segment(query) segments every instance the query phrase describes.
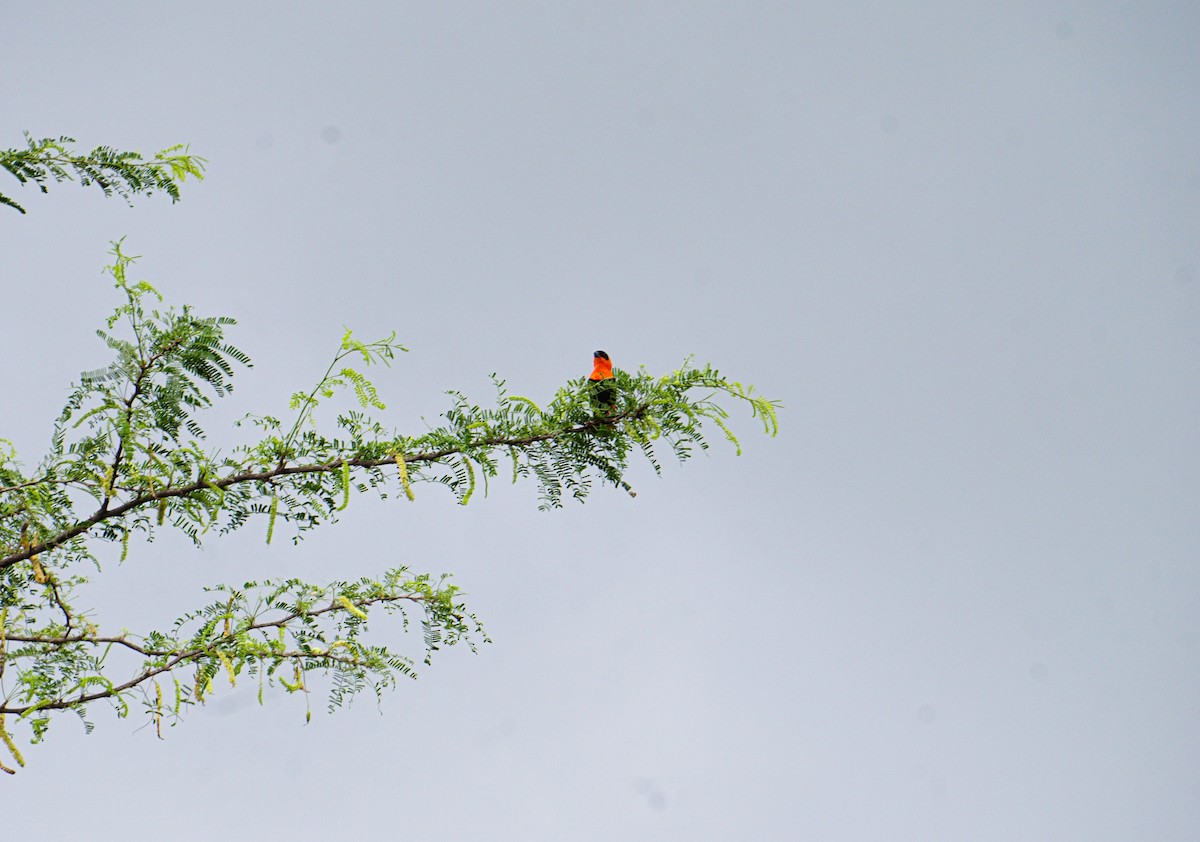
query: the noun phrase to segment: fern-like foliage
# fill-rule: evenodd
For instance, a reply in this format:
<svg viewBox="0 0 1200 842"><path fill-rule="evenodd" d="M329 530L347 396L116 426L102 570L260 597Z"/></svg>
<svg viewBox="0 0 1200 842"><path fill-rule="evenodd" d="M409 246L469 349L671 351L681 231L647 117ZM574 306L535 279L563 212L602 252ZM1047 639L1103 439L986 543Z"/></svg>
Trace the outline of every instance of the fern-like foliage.
<svg viewBox="0 0 1200 842"><path fill-rule="evenodd" d="M710 426L741 450L728 421L727 403L743 403L770 436L777 432L777 404L710 368L687 365L664 375L616 370L617 401L597 410L584 379L569 380L544 405L510 393L495 374L496 400L485 407L454 391L439 426L411 436L368 414L387 410L363 369L391 362L403 349L393 337L364 343L346 331L328 369L312 388L296 392L287 421L271 415L248 416L239 426L254 438L224 451L208 444L203 412L233 389L234 373L250 359L225 338L234 320L165 306L153 285L129 278L134 258L116 242L109 271L122 300L98 334L114 357L109 365L82 375L55 425L48 454L32 472L23 471L10 445L0 440L0 737L21 761L11 737L12 716L40 741L56 715L69 712L86 720L89 707L103 701L123 717L139 709L159 732L223 685L247 677L262 689L274 686L307 699L324 674L330 708L340 706L367 689L377 694L416 672L414 661L367 637L370 618L380 612L413 613L420 617L426 661L442 646L488 640L453 584L400 568L372 578L318 585L293 580L215 587L206 606L186 613L169 631L104 633L97 619L76 607L77 596L99 564L94 542L115 542L126 556L133 538L152 540L158 529L179 529L195 543L254 524L269 542L285 527L294 540L337 517L355 495L369 492L403 501L439 487L465 506L498 478L536 482L543 509L584 498L600 483L632 491L625 474L639 453L659 472L663 454L682 460L707 447ZM318 410L341 395L349 404L328 429L317 423Z"/></svg>
<svg viewBox="0 0 1200 842"><path fill-rule="evenodd" d="M70 146L77 141L69 137L35 139L26 131L26 148L0 150L0 165L23 185L33 183L44 193L48 192L49 183L76 180L83 186L96 185L108 196L119 195L129 203L134 195L151 195L157 191L165 192L174 203L180 199L179 185L190 176L199 180L203 178L205 159L191 154L185 145L175 145L162 150L149 159L134 151L124 151L101 145L86 153L77 153ZM8 206L24 214L26 209L12 198L0 193L0 205Z"/></svg>

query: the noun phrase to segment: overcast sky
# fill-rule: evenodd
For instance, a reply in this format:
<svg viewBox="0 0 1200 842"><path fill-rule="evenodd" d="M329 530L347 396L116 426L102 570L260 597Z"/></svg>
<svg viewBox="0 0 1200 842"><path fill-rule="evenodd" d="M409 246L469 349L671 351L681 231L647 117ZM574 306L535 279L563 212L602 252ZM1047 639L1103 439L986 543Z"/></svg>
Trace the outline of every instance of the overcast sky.
<svg viewBox="0 0 1200 842"><path fill-rule="evenodd" d="M765 439L742 414L743 457L722 446L656 480L640 466L637 499L607 489L585 505L539 514L531 487L497 485L465 509L431 487L412 504L363 500L297 549L254 528L199 552L170 537L135 549L84 598L106 630L155 628L204 602L203 584L287 575L347 579L399 564L455 575L496 642L476 655L451 649L376 707L369 698L334 716L284 697L257 707L254 686L222 687L165 739L93 706L94 735L61 718L18 776L0 781L3 839L168 835L189 841L346 833L410 840L1178 840L1200 838L1200 390L1200 8L1191 3L287 3L66 3L8 16L0 32L2 148L21 145L23 130L150 152L183 141L209 160L208 177L174 206L160 196L126 205L66 184L41 197L0 173L0 190L27 205L27 217L0 208L0 421L28 465L38 461L71 381L109 359L94 332L117 299L102 272L109 240L121 237L169 300L240 319L232 339L255 359L211 431L215 446L241 440L222 424L247 412L283 412L288 394L319 378L347 325L366 339L395 330L411 351L377 379L392 424L413 431L447 407L446 388L487 399L490 371L536 401L587 370L596 347L621 367L671 371L691 355L785 403L780 437Z"/></svg>

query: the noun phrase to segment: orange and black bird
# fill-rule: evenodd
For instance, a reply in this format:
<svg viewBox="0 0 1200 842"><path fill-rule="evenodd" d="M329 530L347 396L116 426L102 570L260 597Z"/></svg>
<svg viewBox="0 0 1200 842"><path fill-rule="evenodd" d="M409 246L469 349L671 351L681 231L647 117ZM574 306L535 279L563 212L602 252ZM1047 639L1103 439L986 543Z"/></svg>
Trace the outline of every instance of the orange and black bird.
<svg viewBox="0 0 1200 842"><path fill-rule="evenodd" d="M618 392L617 385L613 382L612 363L608 354L602 350L596 350L593 356L594 367L589 379L591 387L593 404L611 411L614 407Z"/></svg>

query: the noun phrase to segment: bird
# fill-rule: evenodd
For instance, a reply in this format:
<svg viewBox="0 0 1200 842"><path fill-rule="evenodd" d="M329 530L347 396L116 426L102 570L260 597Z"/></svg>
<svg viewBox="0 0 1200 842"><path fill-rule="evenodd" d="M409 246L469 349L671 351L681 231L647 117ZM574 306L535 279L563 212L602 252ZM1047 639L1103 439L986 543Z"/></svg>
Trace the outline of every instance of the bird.
<svg viewBox="0 0 1200 842"><path fill-rule="evenodd" d="M592 399L594 404L605 408L611 412L614 407L618 392L617 385L613 382L612 363L608 354L602 350L596 350L593 356L594 367L589 379L592 390Z"/></svg>
<svg viewBox="0 0 1200 842"><path fill-rule="evenodd" d="M593 370L590 376L588 385L591 390L591 399L594 407L601 409L610 417L614 412L619 390L614 378L611 359L604 350L596 350L593 355ZM625 480L619 477L613 482L625 490L632 499L638 495ZM611 425L603 423L592 431L597 435L611 435Z"/></svg>

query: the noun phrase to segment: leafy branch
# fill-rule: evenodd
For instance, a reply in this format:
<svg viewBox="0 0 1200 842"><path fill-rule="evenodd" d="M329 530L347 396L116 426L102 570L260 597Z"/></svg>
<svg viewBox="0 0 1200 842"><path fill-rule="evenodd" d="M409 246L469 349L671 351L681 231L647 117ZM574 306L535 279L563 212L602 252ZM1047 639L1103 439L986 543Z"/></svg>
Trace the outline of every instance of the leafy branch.
<svg viewBox="0 0 1200 842"><path fill-rule="evenodd" d="M306 676L313 671L333 677L329 709L339 707L367 687L378 696L400 677L416 678L412 660L363 641L370 609L377 606L386 613L400 613L406 628L409 621L405 606L420 608L427 650L426 663L441 644L451 645L465 639L474 649L472 637L483 630L457 599L458 587L398 568L387 572L379 581L336 582L321 589L295 579L211 588L221 598L179 620L171 631L103 636L90 624L82 632L50 627L34 633L7 633L0 643L4 660L35 659L61 667L22 673L11 700L7 695L2 713L29 719L35 742L47 731L51 712L69 710L84 718L88 704L109 699L121 718L130 715L130 697L136 692L161 733L162 718L177 721L186 707L202 702L214 692L213 680L222 673L232 687L243 673L258 681L260 703L265 689L278 684L289 693L309 693ZM114 671L114 650L124 650L141 658L128 678L115 682L106 676ZM164 704L160 681L171 680L170 701ZM190 674L181 681L177 673L187 670Z"/></svg>
<svg viewBox="0 0 1200 842"><path fill-rule="evenodd" d="M181 616L168 631L103 633L90 613L75 608L76 596L101 567L95 542L119 542L124 563L134 535L151 542L159 529L178 529L196 544L256 522L271 542L278 520L292 525L294 542L321 524L335 521L356 493L411 500L422 483L442 485L463 505L501 473L538 484L542 509L585 498L597 482L632 491L625 477L632 455L641 453L659 473L658 451L666 449L681 461L708 447L702 427L711 423L741 452L722 400L745 403L769 435L777 433L777 404L706 367L684 367L660 377L616 370L601 402L584 378L568 381L543 409L527 397L510 395L495 374L496 404L484 408L454 391L442 425L415 436L404 435L365 414L386 409L373 384L349 362L389 365L404 348L391 337L364 343L346 331L330 365L314 387L294 393L289 422L269 415L248 415L238 426L255 428L254 440L225 451L208 446L202 413L233 390L233 371L251 360L224 337L234 319L197 315L190 307L158 309L164 299L149 282L130 280L131 257L117 241L108 270L122 299L98 334L115 358L108 366L83 373L54 426L49 452L31 471L24 470L10 441L0 439L0 740L18 766L25 762L10 730L9 715L39 743L57 714L76 714L89 732L88 706L103 701L123 718L139 706L158 732L211 695L220 674L233 686L241 676L258 681L260 703L270 686L309 699L312 676L326 677L330 710L369 689L378 696L402 677L416 677L413 660L367 638L369 620L396 613L407 630L411 613L419 615L427 665L441 646L489 641L456 585L399 567L372 578L315 585L293 579L209 588L216 600ZM0 150L0 168L47 193L48 183L75 180L125 198L164 190L175 201L186 177L202 178L205 161L177 145L148 158L106 147L77 155L71 137L35 140L26 133L27 149ZM328 433L315 421L318 407L342 396L353 400ZM0 203L25 212L13 199L0 194Z"/></svg>
<svg viewBox="0 0 1200 842"><path fill-rule="evenodd" d="M190 176L202 181L206 159L190 154L188 146L180 144L165 148L147 160L138 152L118 150L107 146L99 146L85 154L76 153L71 147L76 141L70 137L35 139L26 131L26 148L0 150L0 167L9 172L23 185L30 183L36 184L42 193L47 193L49 183L77 180L82 186L97 185L107 197L116 194L130 203L134 195L151 195L156 191L166 192L174 202L180 199L179 185ZM24 215L25 209L13 199L0 192L0 204L13 208Z"/></svg>
<svg viewBox="0 0 1200 842"><path fill-rule="evenodd" d="M660 473L659 450L683 460L708 447L703 425L711 423L741 452L722 400L745 403L769 435L777 433L777 405L709 367L684 366L663 376L615 371L616 399L599 411L582 376L561 387L544 408L527 397L511 395L495 375L496 403L482 407L454 391L442 425L410 437L365 414L385 408L374 385L348 362L388 365L402 348L393 337L364 344L347 331L329 367L314 387L294 394L289 423L269 415L247 416L240 426L255 428L255 439L225 452L207 445L202 413L233 390L233 371L251 360L225 338L234 320L166 307L153 285L129 278L134 258L115 243L109 272L123 300L98 334L116 358L107 367L84 373L55 425L49 452L32 472L23 471L10 444L0 450L0 740L12 743L3 716L12 714L40 741L55 714L70 712L85 719L88 706L103 700L125 717L137 699L157 729L212 692L214 676L254 675L262 688L277 682L287 692L309 691L310 672L329 676L329 707L339 707L367 688L378 694L414 672L411 660L366 639L368 610L420 610L427 661L440 646L488 639L453 585L399 569L371 578L320 586L293 580L214 588L220 599L181 618L170 632L103 634L88 613L74 609L75 595L89 581L82 571L101 566L93 550L95 541L119 543L124 561L133 535L152 541L158 529L178 529L199 546L211 534L225 534L257 521L270 542L279 521L290 524L296 541L317 525L335 521L354 495L368 492L411 500L422 485L440 485L464 506L500 474L537 483L543 509L586 498L597 482L630 489L625 476L633 456L640 453ZM351 400L327 433L316 422L317 409L342 395Z"/></svg>

